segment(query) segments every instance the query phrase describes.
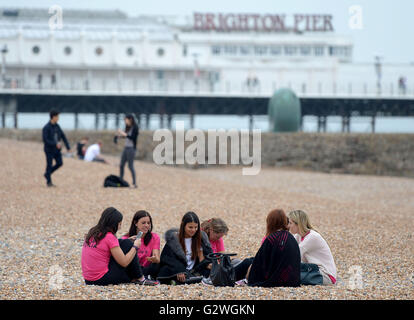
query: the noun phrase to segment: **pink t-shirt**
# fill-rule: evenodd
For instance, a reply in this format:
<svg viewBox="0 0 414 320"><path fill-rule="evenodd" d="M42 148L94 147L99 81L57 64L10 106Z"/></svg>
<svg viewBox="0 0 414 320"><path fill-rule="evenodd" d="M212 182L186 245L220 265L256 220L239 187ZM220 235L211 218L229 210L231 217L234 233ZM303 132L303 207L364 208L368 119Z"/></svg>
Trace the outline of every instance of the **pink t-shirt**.
<svg viewBox="0 0 414 320"><path fill-rule="evenodd" d="M119 246L119 242L115 235L110 232L108 232L104 238L96 245L94 239L91 239L89 246L87 245L86 240L83 245L81 260L82 272L84 279L90 281L94 281L98 280L104 276L108 271L108 267L111 255L111 249L115 247Z"/></svg>
<svg viewBox="0 0 414 320"><path fill-rule="evenodd" d="M155 250L160 250L160 239L157 233L152 233L152 237L150 241L147 246L144 244L144 240L145 239L141 238L141 245L139 249L137 254L139 259L139 262L141 266L146 267L148 266L152 263L145 258L153 256L152 255L152 251ZM129 237L127 236L123 236L122 239L128 239Z"/></svg>
<svg viewBox="0 0 414 320"><path fill-rule="evenodd" d="M225 250L223 238L222 237L216 241L211 241L210 239L211 248L212 246L213 253L224 252Z"/></svg>

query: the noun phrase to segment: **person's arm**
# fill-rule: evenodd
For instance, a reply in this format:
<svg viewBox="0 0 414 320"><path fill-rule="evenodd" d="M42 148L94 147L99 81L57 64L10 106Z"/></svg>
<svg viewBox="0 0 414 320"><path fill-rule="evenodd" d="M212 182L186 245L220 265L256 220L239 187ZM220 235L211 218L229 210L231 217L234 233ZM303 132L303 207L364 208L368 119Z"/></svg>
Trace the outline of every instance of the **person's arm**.
<svg viewBox="0 0 414 320"><path fill-rule="evenodd" d="M160 250L158 249L153 249L152 251L152 255L151 257L147 257L147 260L151 262L152 263L160 263Z"/></svg>
<svg viewBox="0 0 414 320"><path fill-rule="evenodd" d="M71 147L70 149L70 145L63 131L60 127L61 126L58 126L59 132L60 130L61 137L64 142L65 146L68 151L70 151Z"/></svg>
<svg viewBox="0 0 414 320"><path fill-rule="evenodd" d="M127 254L124 254L122 250L119 246L118 246L111 248L111 253L117 263L123 267L127 267L131 262L134 258L137 253L137 251L133 246ZM135 246L139 248L141 244L140 243L140 239L139 239L134 242L134 246Z"/></svg>

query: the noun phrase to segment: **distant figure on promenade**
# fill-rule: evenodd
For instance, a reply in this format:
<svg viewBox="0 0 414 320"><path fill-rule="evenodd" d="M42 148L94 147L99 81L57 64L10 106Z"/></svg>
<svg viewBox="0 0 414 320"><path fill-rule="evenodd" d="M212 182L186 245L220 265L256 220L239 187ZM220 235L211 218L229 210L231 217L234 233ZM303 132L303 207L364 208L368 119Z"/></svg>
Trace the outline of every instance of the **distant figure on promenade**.
<svg viewBox="0 0 414 320"><path fill-rule="evenodd" d="M128 114L125 118L125 132L120 129L118 131L118 136L121 138L125 138L125 146L122 153L121 157L120 168L120 178L123 179L124 173L124 168L127 161L128 163L128 167L131 173L133 182L133 187L137 188L136 180L136 176L134 168L134 159L136 154L136 150L137 140L139 133L139 128L135 121L133 115Z"/></svg>
<svg viewBox="0 0 414 320"><path fill-rule="evenodd" d="M39 91L42 87L42 74L38 74L37 80Z"/></svg>
<svg viewBox="0 0 414 320"><path fill-rule="evenodd" d="M78 159L83 160L86 153L87 147L88 141L89 143L89 138L87 137L83 137L77 144L77 155Z"/></svg>
<svg viewBox="0 0 414 320"><path fill-rule="evenodd" d="M400 94L405 95L406 93L406 78L402 76L399 79L398 83L399 89Z"/></svg>
<svg viewBox="0 0 414 320"><path fill-rule="evenodd" d="M55 74L52 74L51 77L51 88L57 89L56 88L56 78Z"/></svg>
<svg viewBox="0 0 414 320"><path fill-rule="evenodd" d="M89 162L93 162L91 161L98 162L107 163L105 159L100 156L101 146L102 148L102 143L103 142L99 141L98 142L88 147L85 154L84 159L84 161Z"/></svg>
<svg viewBox="0 0 414 320"><path fill-rule="evenodd" d="M47 166L44 176L46 178L48 187L54 187L51 178L52 173L54 172L63 165L61 150L62 146L60 142L62 139L69 153L70 151L70 146L67 140L65 135L57 123L59 119L59 113L53 109L50 113L50 121L43 127L42 132L42 137L44 144L44 151L46 155ZM56 163L53 167L53 159L54 159Z"/></svg>

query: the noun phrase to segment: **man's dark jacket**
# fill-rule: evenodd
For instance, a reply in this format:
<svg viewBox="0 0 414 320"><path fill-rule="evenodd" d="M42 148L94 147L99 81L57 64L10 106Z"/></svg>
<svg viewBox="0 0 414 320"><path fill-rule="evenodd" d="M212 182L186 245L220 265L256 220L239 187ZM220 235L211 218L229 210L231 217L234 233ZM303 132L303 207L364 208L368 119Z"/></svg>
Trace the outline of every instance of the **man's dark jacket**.
<svg viewBox="0 0 414 320"><path fill-rule="evenodd" d="M58 124L52 124L50 121L43 127L42 132L42 137L44 144L44 151L47 152L52 152L52 153L58 150L56 146L57 143L62 139L68 151L70 147L65 135ZM55 139L55 135L56 133L56 137Z"/></svg>

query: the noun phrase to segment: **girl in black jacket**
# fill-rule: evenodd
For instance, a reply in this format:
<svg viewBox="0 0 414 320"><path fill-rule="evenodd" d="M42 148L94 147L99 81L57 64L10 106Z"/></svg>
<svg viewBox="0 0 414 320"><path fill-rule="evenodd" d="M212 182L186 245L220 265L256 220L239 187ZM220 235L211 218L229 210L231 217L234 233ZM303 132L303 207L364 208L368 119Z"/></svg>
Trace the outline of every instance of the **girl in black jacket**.
<svg viewBox="0 0 414 320"><path fill-rule="evenodd" d="M125 119L125 123L126 127L124 132L120 128L118 131L119 136L126 139L125 146L121 157L120 168L120 176L123 180L124 173L124 169L126 162L128 162L128 166L132 176L133 182L133 187L135 188L137 187L136 182L136 177L133 163L135 158L136 150L137 138L139 133L139 129L136 123L133 115L126 115Z"/></svg>
<svg viewBox="0 0 414 320"><path fill-rule="evenodd" d="M180 283L188 283L196 281L200 282L203 277L209 277L211 266L211 261L206 258L208 254L212 253L212 249L208 237L206 233L200 229L200 222L197 216L194 212L187 212L184 216L179 230L175 229L168 230L165 235L166 243L162 251L160 260L160 270L157 279L164 283L171 283L171 281L177 281Z"/></svg>

